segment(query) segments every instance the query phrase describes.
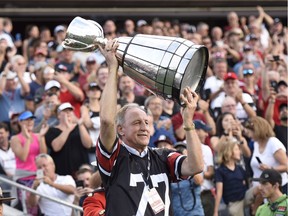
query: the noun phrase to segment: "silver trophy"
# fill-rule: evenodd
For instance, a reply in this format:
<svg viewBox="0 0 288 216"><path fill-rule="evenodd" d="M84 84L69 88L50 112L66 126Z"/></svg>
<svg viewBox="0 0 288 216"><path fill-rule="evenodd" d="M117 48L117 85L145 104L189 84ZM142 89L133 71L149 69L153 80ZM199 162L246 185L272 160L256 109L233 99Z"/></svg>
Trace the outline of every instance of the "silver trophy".
<svg viewBox="0 0 288 216"><path fill-rule="evenodd" d="M172 99L181 104L180 95L185 87L189 86L198 93L204 81L208 63L208 51L206 47L202 45L196 45L192 42L183 38L138 34L133 37L118 37L119 46L116 53L119 64L123 69L124 73L146 88L154 93L167 99ZM107 41L104 37L103 29L98 23L92 20L86 20L80 17L75 17L68 26L66 37L62 44L64 48L79 51L88 52L95 51L100 46L105 47Z"/></svg>

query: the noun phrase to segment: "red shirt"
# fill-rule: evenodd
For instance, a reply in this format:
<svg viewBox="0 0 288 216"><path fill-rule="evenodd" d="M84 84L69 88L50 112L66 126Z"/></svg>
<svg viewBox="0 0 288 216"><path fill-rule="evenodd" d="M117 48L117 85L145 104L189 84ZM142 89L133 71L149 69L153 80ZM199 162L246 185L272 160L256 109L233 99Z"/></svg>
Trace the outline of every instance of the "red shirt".
<svg viewBox="0 0 288 216"><path fill-rule="evenodd" d="M76 99L68 90L64 92L62 91L60 91L60 98L59 96L61 103L68 102L74 107L74 112L77 118L80 118L81 116L80 112L80 108L82 104L82 102L77 100Z"/></svg>
<svg viewBox="0 0 288 216"><path fill-rule="evenodd" d="M106 204L105 191L98 191L94 192L93 196L85 198L83 205L84 215L87 216L95 216L104 215L106 214L102 212L105 210L106 206ZM103 214L100 214L101 213Z"/></svg>

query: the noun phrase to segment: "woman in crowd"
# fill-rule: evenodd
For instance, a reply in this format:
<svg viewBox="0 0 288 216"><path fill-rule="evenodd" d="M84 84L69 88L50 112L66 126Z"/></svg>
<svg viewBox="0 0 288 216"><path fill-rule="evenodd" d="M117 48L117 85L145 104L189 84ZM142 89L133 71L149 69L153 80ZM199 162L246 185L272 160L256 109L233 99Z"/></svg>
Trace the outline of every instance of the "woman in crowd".
<svg viewBox="0 0 288 216"><path fill-rule="evenodd" d="M18 120L21 130L19 134L12 136L11 141L11 147L15 155L16 163L16 173L14 178L17 182L26 186L31 187L35 178L35 173L37 169L36 167L35 158L38 154L43 153L47 153L46 143L44 137L49 128L48 125L44 125L41 129L39 134L33 133L34 123L35 116L29 111L25 111L19 115ZM37 208L28 208L29 213L33 215L37 214ZM18 193L18 198L21 200L22 195L20 191ZM26 192L27 196L30 195Z"/></svg>
<svg viewBox="0 0 288 216"><path fill-rule="evenodd" d="M224 203L227 205L228 209L229 215L234 216L244 216L244 199L246 191L248 187L246 179L246 173L242 166L236 164L241 159L241 153L239 145L234 141L226 137L221 137L218 148L219 149L218 156L218 161L220 165L216 170L215 174L216 188L216 196L215 203L214 212L213 216L218 216L218 213L221 200L223 198Z"/></svg>
<svg viewBox="0 0 288 216"><path fill-rule="evenodd" d="M287 171L288 168L286 150L283 144L276 138L272 128L268 122L264 118L256 116L256 117L251 118L244 124L246 135L254 141L254 149L250 164L251 168L253 172L253 178L259 178L262 172L267 169L274 169L281 173L282 179L282 192L287 194L287 182L288 184ZM255 199L254 204L252 207L252 213L255 213L257 208L263 201L261 194L255 192ZM250 191L253 190L259 186L259 182L252 182L252 186Z"/></svg>

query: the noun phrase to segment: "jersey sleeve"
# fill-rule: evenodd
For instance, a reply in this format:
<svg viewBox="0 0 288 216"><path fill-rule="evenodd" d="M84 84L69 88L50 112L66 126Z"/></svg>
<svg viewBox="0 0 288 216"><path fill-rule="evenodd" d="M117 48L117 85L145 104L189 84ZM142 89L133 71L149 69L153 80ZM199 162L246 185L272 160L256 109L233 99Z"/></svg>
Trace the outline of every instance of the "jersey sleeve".
<svg viewBox="0 0 288 216"><path fill-rule="evenodd" d="M182 176L181 171L182 164L186 157L186 156L183 155L179 153L173 151L169 153L167 157L167 163L170 175L173 182L184 179L185 179L189 178L185 176Z"/></svg>
<svg viewBox="0 0 288 216"><path fill-rule="evenodd" d="M110 177L112 169L116 162L117 158L119 154L121 144L121 140L118 138L115 139L112 152L110 153L106 150L104 146L101 142L100 138L99 137L96 147L96 154L97 164L100 172L106 176L106 177Z"/></svg>

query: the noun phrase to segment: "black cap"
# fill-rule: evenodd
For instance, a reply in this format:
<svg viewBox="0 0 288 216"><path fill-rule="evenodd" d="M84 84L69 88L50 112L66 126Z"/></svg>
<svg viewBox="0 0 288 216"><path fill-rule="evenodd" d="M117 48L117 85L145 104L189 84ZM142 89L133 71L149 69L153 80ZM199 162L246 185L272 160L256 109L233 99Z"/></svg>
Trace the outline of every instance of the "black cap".
<svg viewBox="0 0 288 216"><path fill-rule="evenodd" d="M251 40L258 40L258 37L254 34L249 34L248 37L249 42Z"/></svg>
<svg viewBox="0 0 288 216"><path fill-rule="evenodd" d="M281 20L279 18L275 18L274 20L274 24L281 23Z"/></svg>
<svg viewBox="0 0 288 216"><path fill-rule="evenodd" d="M264 170L260 176L260 178L253 178L252 181L259 181L260 183L264 183L268 182L272 184L273 186L275 183L279 183L280 187L282 183L282 178L280 173L277 171L273 169L267 169L265 170Z"/></svg>
<svg viewBox="0 0 288 216"><path fill-rule="evenodd" d="M288 87L287 83L283 80L279 81L277 84L277 88L282 85L286 86L287 87Z"/></svg>
<svg viewBox="0 0 288 216"><path fill-rule="evenodd" d="M101 90L100 86L95 82L91 82L90 84L89 82L89 89L94 89L95 88L99 90Z"/></svg>
<svg viewBox="0 0 288 216"><path fill-rule="evenodd" d="M165 135L160 135L158 139L158 140L155 141L154 144L156 147L160 142L164 142L167 143L171 145L173 145L173 143L169 137Z"/></svg>
<svg viewBox="0 0 288 216"><path fill-rule="evenodd" d="M56 68L57 71L59 72L63 71L68 72L68 68L64 65L63 64L59 64Z"/></svg>

